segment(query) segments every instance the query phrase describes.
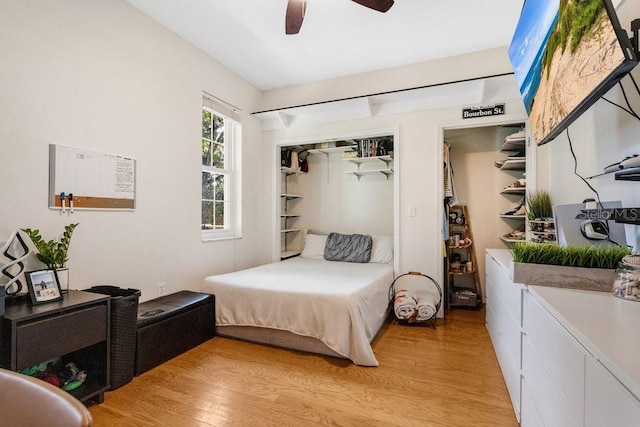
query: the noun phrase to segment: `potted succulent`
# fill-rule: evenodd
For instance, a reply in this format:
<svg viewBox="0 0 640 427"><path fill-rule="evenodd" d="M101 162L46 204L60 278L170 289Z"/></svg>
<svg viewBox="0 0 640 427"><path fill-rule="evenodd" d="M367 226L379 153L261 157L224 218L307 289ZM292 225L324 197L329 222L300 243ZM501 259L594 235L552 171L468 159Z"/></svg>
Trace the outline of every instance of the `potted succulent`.
<svg viewBox="0 0 640 427"><path fill-rule="evenodd" d="M51 240L47 241L43 239L38 229L33 230L29 228L21 230L28 235L39 253L36 254L37 259L46 264L48 268L56 270L61 288L68 289L68 268L65 266L68 259L67 255L71 238L74 230L78 225L78 223L66 225L60 240Z"/></svg>
<svg viewBox="0 0 640 427"><path fill-rule="evenodd" d="M631 254L631 248L611 245L569 246L560 246L553 244L526 242L517 242L512 250L514 264L512 269L514 282L534 285L549 286L610 292L616 277L616 268L623 257Z"/></svg>

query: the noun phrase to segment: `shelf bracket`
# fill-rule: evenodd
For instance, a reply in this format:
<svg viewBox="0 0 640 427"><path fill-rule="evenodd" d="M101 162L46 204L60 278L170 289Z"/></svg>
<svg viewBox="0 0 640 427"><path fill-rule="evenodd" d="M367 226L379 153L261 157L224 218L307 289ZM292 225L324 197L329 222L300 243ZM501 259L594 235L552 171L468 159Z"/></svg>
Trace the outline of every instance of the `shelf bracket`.
<svg viewBox="0 0 640 427"><path fill-rule="evenodd" d="M279 120L284 127L288 128L292 122L294 117L294 116L280 112L276 112Z"/></svg>

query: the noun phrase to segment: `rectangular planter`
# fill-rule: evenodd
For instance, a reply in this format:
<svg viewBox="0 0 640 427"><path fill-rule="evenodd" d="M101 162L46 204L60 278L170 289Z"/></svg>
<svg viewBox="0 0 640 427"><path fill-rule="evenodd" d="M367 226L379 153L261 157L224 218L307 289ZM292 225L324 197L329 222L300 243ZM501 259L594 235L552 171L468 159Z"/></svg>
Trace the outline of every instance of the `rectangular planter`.
<svg viewBox="0 0 640 427"><path fill-rule="evenodd" d="M545 286L606 292L612 292L614 282L617 278L615 269L608 269L575 267L541 264L520 263L512 262L512 278L515 283L520 283L528 285Z"/></svg>

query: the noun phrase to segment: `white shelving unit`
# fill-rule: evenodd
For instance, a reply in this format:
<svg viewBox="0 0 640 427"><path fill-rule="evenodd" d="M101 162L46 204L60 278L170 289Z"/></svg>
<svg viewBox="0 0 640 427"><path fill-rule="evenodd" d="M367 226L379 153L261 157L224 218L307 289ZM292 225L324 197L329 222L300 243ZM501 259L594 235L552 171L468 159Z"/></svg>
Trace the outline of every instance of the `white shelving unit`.
<svg viewBox="0 0 640 427"><path fill-rule="evenodd" d="M357 147L354 145L350 145L346 146L331 147L323 148L319 148L307 150L309 154L323 154L328 156L329 154L336 153L352 151L355 151Z"/></svg>
<svg viewBox="0 0 640 427"><path fill-rule="evenodd" d="M293 227L292 228L291 223L295 224L296 221L301 217L300 213L291 211L290 203L302 199L302 195L287 193L286 185L288 176L299 173L303 173L305 172L295 171L291 168L281 167L281 172L284 176L284 190L285 192L280 195L281 199L281 208L280 219L281 227L280 231L281 239L281 249L280 258L281 260L296 256L300 254L301 250L297 248L291 247L292 235L300 232L303 228Z"/></svg>
<svg viewBox="0 0 640 427"><path fill-rule="evenodd" d="M496 164L499 170L514 175L514 178L518 177L524 178L526 174L526 137L524 132L518 131L506 137L503 144L501 146L500 151L506 154L506 159L500 164ZM512 228L515 224L514 230L519 229L526 229L526 215L514 215L500 214L499 217L507 221ZM526 197L526 187L508 187L501 190L499 193L510 199L516 196L523 199ZM507 237L512 233L507 234L499 237L508 247L514 243L525 239L515 239ZM517 173L522 171L522 174Z"/></svg>
<svg viewBox="0 0 640 427"><path fill-rule="evenodd" d="M384 156L359 157L344 159L344 162L348 162L357 165L357 170L353 171L346 171L343 173L350 175L355 175L359 180L362 176L376 174L382 174L389 178L394 172L392 167L393 159L389 154ZM379 163L385 167L378 169L361 169L362 164L371 164L374 163Z"/></svg>
<svg viewBox="0 0 640 427"><path fill-rule="evenodd" d="M326 156L327 180L331 179L330 178L329 171L329 155L335 153L340 153L356 151L358 147L355 145L343 145L343 146L309 149L308 152L311 155L316 155L321 154Z"/></svg>

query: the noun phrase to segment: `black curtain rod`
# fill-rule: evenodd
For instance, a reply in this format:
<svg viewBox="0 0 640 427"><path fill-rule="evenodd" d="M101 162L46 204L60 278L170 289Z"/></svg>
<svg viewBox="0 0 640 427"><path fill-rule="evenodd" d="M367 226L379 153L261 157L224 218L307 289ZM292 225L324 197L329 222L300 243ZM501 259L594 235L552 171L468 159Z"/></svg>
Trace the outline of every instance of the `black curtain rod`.
<svg viewBox="0 0 640 427"><path fill-rule="evenodd" d="M278 111L311 106L356 99L397 93L408 91L442 86L473 81L496 77L500 77L514 74L512 71L507 73L497 74L460 80L438 83L427 85L409 88L388 91L365 95L361 95L325 101L321 101L293 106L260 111L251 113L251 115Z"/></svg>

